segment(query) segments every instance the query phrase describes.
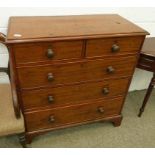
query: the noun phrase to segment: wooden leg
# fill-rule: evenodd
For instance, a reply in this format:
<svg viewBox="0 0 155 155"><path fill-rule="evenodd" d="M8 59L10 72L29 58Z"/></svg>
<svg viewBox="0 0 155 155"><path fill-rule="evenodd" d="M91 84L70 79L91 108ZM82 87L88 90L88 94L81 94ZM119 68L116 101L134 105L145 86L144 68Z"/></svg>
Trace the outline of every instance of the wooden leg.
<svg viewBox="0 0 155 155"><path fill-rule="evenodd" d="M23 148L27 148L26 142L25 135L26 134L23 133L19 134L19 141Z"/></svg>
<svg viewBox="0 0 155 155"><path fill-rule="evenodd" d="M153 77L149 85L147 92L143 101L143 103L139 111L139 112L138 116L141 117L142 113L143 113L146 106L148 100L154 87L155 83L155 72L153 76Z"/></svg>
<svg viewBox="0 0 155 155"><path fill-rule="evenodd" d="M8 60L8 70L7 71L9 79L10 79L10 62Z"/></svg>
<svg viewBox="0 0 155 155"><path fill-rule="evenodd" d="M112 121L112 122L115 128L116 127L117 127L121 125L122 119L124 117L120 116L118 117L113 120Z"/></svg>
<svg viewBox="0 0 155 155"><path fill-rule="evenodd" d="M116 127L120 126L123 118L122 115L118 115L118 116L113 117L107 120L104 120L100 121L101 123L105 122L109 122L113 123L114 127Z"/></svg>
<svg viewBox="0 0 155 155"><path fill-rule="evenodd" d="M27 144L31 144L33 139L34 139L34 137L38 136L35 134L27 134L26 132L26 142Z"/></svg>

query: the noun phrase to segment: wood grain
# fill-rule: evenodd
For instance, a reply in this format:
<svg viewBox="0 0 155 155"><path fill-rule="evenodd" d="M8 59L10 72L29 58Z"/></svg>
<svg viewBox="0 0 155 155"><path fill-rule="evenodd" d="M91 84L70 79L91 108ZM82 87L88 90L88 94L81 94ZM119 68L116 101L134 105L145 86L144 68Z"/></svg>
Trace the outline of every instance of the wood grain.
<svg viewBox="0 0 155 155"><path fill-rule="evenodd" d="M66 84L70 84L85 81L94 81L112 78L127 76L130 76L132 73L134 65L137 59L138 58L134 55L129 57L109 58L103 59L89 60L85 60L78 62L75 61L71 63L67 64L67 63L63 64L49 65L38 66L19 68L18 71L19 79L21 88L23 89L30 88L43 87L56 86ZM48 74L51 72L54 78L52 81L48 81ZM108 67L112 67L115 71L112 73L108 72Z"/></svg>
<svg viewBox="0 0 155 155"><path fill-rule="evenodd" d="M118 15L85 15L83 16L32 17L10 17L8 32L5 40L1 37L2 42L9 47L10 51L11 68L13 77L11 83L16 86L15 90L17 94L17 99L24 116L26 132L25 133L28 144L31 142L33 137L47 131L88 123L104 120L113 122L115 126L119 126L121 123L122 117L121 113L134 70L145 36L149 33ZM52 49L54 53L52 58L47 55L47 50L51 52Z"/></svg>
<svg viewBox="0 0 155 155"><path fill-rule="evenodd" d="M148 37L150 38L146 38L143 45L141 50L141 54L147 55L153 57L151 58L155 58L155 48L154 43L155 45L155 37Z"/></svg>
<svg viewBox="0 0 155 155"><path fill-rule="evenodd" d="M137 53L140 48L142 40L143 42L144 37L142 36L139 36L135 37L125 37L113 38L99 39L95 39L89 40L87 41L86 56L89 57L100 56L104 56L109 55L113 57L117 55L124 55L130 53ZM112 45L116 45L115 44L119 46L120 50L116 52L112 52Z"/></svg>
<svg viewBox="0 0 155 155"><path fill-rule="evenodd" d="M71 104L73 105L85 102L89 100L92 100L100 98L109 98L125 93L128 83L129 78L124 78L122 79L96 82L84 83L79 85L63 86L64 87L50 88L42 89L30 91L23 91L22 93L23 105L25 110L34 109L38 108L36 109L51 107L63 106L66 104ZM49 102L48 100L48 96L52 96L54 100L53 102ZM104 94L103 89L106 88L110 91L109 92L108 94Z"/></svg>
<svg viewBox="0 0 155 155"><path fill-rule="evenodd" d="M27 40L28 41L39 39L45 40L46 38L50 39L54 39L58 38L63 39L67 37L68 38L72 38L80 37L84 39L89 36L93 36L97 35L103 37L107 35L112 36L117 36L118 34L123 36L128 35L136 35L134 34L141 35L145 35L149 33L118 15L114 14L107 14L105 15L87 15L69 16L41 17L10 17L9 28L7 38L7 42L11 43L12 42L20 41L23 42ZM15 33L16 34L22 35L20 37L16 37Z"/></svg>
<svg viewBox="0 0 155 155"><path fill-rule="evenodd" d="M82 52L82 48L83 42L81 41L63 41L61 42L50 42L44 43L26 44L22 44L14 45L14 53L17 65L19 66L21 64L30 63L35 62L35 63L39 62L43 62L56 60L69 59L80 59L81 57ZM48 49L50 49L54 52L54 56L52 58L48 58L47 55Z"/></svg>
<svg viewBox="0 0 155 155"><path fill-rule="evenodd" d="M122 104L123 97L119 97L119 98L108 100L102 100L88 103L84 104L65 107L61 107L54 109L49 109L41 111L32 112L26 113L26 122L28 126L27 127L27 131L32 131L40 129L53 128L55 128L64 125L75 123L75 124L83 121L87 121L89 120L94 121L95 119L104 118L106 117L118 115L120 113L120 109ZM100 113L99 108L103 108L103 112L101 112ZM53 117L54 120L50 122L50 117Z"/></svg>

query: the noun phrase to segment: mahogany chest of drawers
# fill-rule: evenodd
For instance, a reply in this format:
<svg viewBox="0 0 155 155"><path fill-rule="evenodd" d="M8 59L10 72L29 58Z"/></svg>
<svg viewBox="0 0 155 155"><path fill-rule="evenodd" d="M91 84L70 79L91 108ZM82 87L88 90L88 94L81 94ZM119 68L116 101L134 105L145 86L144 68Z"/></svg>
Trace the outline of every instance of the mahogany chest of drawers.
<svg viewBox="0 0 155 155"><path fill-rule="evenodd" d="M85 15L83 16L69 16L47 17L10 17L9 24L8 33L5 41L10 53L10 65L11 79L13 95L17 95L17 100L19 104L25 120L25 131L27 143L30 143L33 137L44 132L67 127L98 121L110 121L116 126L120 125L122 118L121 113L125 99L136 64L139 53L145 37L148 33L144 30L123 18L118 15Z"/></svg>

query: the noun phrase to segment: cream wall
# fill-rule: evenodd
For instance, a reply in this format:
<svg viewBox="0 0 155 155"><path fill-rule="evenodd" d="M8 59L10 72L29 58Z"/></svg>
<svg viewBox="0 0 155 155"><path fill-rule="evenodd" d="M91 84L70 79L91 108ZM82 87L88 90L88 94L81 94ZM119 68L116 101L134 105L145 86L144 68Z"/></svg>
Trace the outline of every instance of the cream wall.
<svg viewBox="0 0 155 155"><path fill-rule="evenodd" d="M97 8L93 7L87 8L82 7L78 8L71 7L65 8L32 8L34 7L26 8L13 8L9 7L11 8L0 8L0 32L2 32L6 34L7 30L8 20L10 16L42 16L63 15L84 14L98 14L111 13L115 13L119 14L145 29L150 32L151 36L155 36L155 8L135 8L137 7L131 8L128 7L124 8L118 8L120 7L112 8ZM137 69L136 68L134 75L130 88L130 90L138 90L147 88L150 79L152 75L151 73ZM0 66L7 66L8 56L7 50L4 46L0 45ZM7 78L3 75L5 74L0 74L0 82L8 82Z"/></svg>

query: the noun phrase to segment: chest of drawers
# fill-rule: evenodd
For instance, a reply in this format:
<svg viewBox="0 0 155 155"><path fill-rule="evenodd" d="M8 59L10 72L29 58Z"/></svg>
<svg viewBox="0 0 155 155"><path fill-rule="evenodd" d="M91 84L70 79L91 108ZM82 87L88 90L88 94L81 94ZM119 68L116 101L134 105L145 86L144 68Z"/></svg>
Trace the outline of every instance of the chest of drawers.
<svg viewBox="0 0 155 155"><path fill-rule="evenodd" d="M67 127L98 121L108 121L113 122L115 126L120 126L122 118L121 112L130 83L141 47L145 37L148 33L144 30L123 18L118 15L85 15L83 16L37 17L10 17L9 24L8 33L6 37L6 44L10 52L10 65L12 89L14 95L17 95L17 100L19 104L25 120L25 131L27 142L30 143L33 137L44 132Z"/></svg>

